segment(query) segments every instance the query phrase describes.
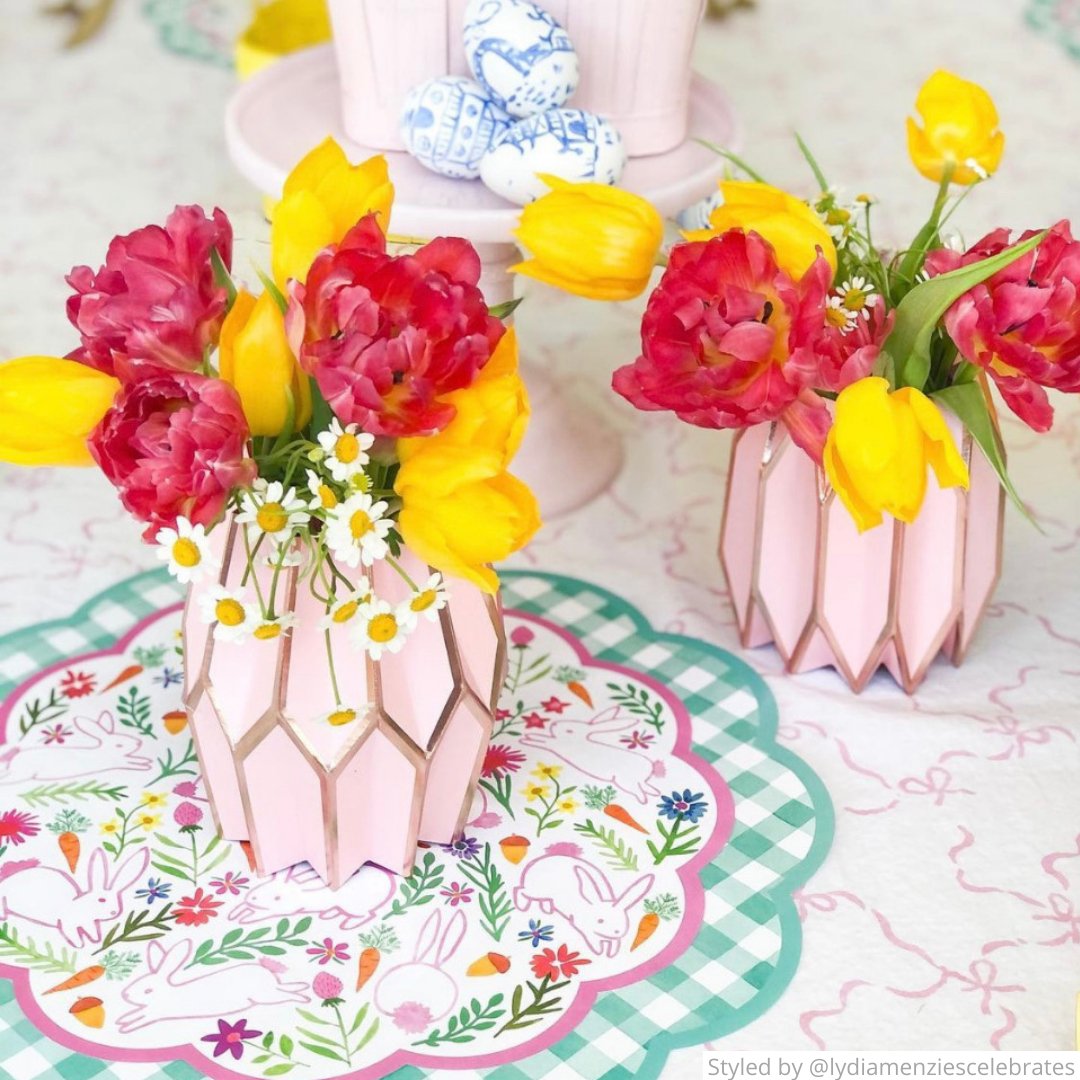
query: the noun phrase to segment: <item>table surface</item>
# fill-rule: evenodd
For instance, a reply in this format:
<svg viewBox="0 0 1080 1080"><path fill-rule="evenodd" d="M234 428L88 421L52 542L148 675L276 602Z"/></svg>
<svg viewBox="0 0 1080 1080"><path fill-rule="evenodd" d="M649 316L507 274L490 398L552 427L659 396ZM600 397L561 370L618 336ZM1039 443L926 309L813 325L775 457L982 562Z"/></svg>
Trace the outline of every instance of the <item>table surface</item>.
<svg viewBox="0 0 1080 1080"><path fill-rule="evenodd" d="M724 1048L953 1048L1064 1049L1071 1043L1080 933L1080 801L1077 785L1080 684L1080 401L1059 398L1054 433L1038 439L1009 417L1004 424L1014 477L1043 530L1009 512L1004 577L966 667L937 666L913 699L881 676L857 699L828 672L789 680L769 649L747 655L779 700L782 736L824 778L838 812L834 850L802 895L804 956L790 988L769 1013L723 1042ZM936 66L949 67L981 82L996 96L1008 142L1006 161L992 184L973 195L955 219L969 240L1000 223L1022 228L1080 214L1074 159L1080 136L1080 30L1068 5L1045 0L968 3L913 0L900 6L765 0L702 34L697 65L727 89L743 122L746 157L774 182L809 190L808 177L789 137L795 127L813 145L826 172L851 194L869 190L881 198L877 235L901 239L915 230L934 193L907 162L902 125L920 81ZM224 150L221 111L234 84L227 70L164 50L139 4L122 5L101 37L73 54L57 49L61 28L25 3L0 25L0 115L6 143L0 190L5 211L0 236L0 356L68 350L74 339L64 317L64 270L78 262L99 263L111 235L163 217L175 202L218 203L232 214L239 238L238 272L268 255L257 196L232 170ZM730 437L682 427L669 417L638 415L604 390L612 368L634 356L639 305L595 306L533 287L519 320L532 350L543 350L567 387L601 408L627 436L627 466L613 488L585 510L549 525L517 563L589 578L627 597L658 627L739 649L715 552ZM0 632L68 613L88 597L155 560L96 472L0 470ZM699 1076L698 1055L682 1051L668 1066L670 1076ZM221 4L186 0L191 22L220 18Z"/></svg>

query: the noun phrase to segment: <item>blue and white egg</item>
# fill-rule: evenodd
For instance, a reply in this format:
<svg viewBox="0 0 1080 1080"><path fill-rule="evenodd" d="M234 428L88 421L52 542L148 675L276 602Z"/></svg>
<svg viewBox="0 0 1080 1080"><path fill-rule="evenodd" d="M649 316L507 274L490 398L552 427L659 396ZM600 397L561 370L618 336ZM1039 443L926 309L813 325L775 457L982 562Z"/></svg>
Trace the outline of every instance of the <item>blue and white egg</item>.
<svg viewBox="0 0 1080 1080"><path fill-rule="evenodd" d="M468 0L464 18L464 48L469 67L477 81L513 116L521 118L533 116L564 105L577 89L579 81L578 57L566 32L553 17L530 0Z"/></svg>
<svg viewBox="0 0 1080 1080"><path fill-rule="evenodd" d="M712 214L723 202L723 196L721 191L717 191L680 212L676 219L680 228L687 231L696 231L710 228L710 219Z"/></svg>
<svg viewBox="0 0 1080 1080"><path fill-rule="evenodd" d="M611 185L619 183L628 158L621 136L611 123L593 114L580 110L558 109L528 118L512 126L484 157L480 167L481 178L487 187L504 198L519 205L524 205L538 198L548 190L537 174L546 173L573 182L593 182Z"/></svg>
<svg viewBox="0 0 1080 1080"><path fill-rule="evenodd" d="M430 80L414 88L407 96L401 119L400 132L407 149L421 164L442 175L457 179L476 179L480 174L480 166L483 156L508 130L514 120L500 106L491 101L482 87L468 78L447 76Z"/></svg>

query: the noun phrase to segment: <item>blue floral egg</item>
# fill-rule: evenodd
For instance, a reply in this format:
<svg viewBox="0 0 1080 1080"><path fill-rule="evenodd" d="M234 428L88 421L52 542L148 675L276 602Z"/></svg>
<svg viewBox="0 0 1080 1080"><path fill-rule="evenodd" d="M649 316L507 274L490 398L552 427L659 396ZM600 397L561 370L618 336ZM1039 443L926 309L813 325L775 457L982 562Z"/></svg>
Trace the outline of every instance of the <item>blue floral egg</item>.
<svg viewBox="0 0 1080 1080"><path fill-rule="evenodd" d="M523 120L511 127L502 138L484 157L481 163L481 177L486 186L511 202L524 206L547 192L547 186L538 178L537 173L551 174L566 180L580 182L589 181L612 185L620 180L628 159L621 137L610 122L585 111L559 109Z"/></svg>
<svg viewBox="0 0 1080 1080"><path fill-rule="evenodd" d="M577 89L579 79L578 59L568 35L550 14L528 0L469 0L464 17L464 46L469 67L477 81L513 116L524 118L564 105Z"/></svg>
<svg viewBox="0 0 1080 1080"><path fill-rule="evenodd" d="M710 220L712 212L721 205L723 201L722 191L717 191L680 212L677 216L677 223L681 229L689 231L704 230L710 228Z"/></svg>
<svg viewBox="0 0 1080 1080"><path fill-rule="evenodd" d="M400 131L407 150L424 166L447 177L462 179L476 179L480 174L480 162L484 155L509 128L513 119L499 106L490 100L481 86L466 78L449 76L434 79L415 87L407 96L401 119Z"/></svg>

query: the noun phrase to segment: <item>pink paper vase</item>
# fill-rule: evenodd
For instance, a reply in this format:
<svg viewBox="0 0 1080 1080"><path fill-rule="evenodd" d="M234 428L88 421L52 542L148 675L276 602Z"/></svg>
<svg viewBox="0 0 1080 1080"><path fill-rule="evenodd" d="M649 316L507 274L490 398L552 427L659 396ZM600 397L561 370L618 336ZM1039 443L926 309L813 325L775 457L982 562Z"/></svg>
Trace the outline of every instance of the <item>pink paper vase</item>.
<svg viewBox="0 0 1080 1080"><path fill-rule="evenodd" d="M781 424L762 424L738 433L733 444L719 553L744 647L774 644L790 674L832 666L856 693L862 690L881 665L908 694L914 692L941 651L958 666L965 657L1000 576L1005 498L994 469L956 420L947 418L971 471L970 490L941 490L931 476L922 510L913 525L903 525L886 515L883 525L861 534L819 468L792 442Z"/></svg>
<svg viewBox="0 0 1080 1080"><path fill-rule="evenodd" d="M465 581L448 579L449 604L432 620L421 617L399 653L386 652L375 662L349 640L349 625L319 626L326 610L291 568L278 581L284 611L296 615L296 628L273 640L217 641L201 615L200 595L215 583L191 587L184 616L185 704L215 818L225 840L249 841L258 873L269 874L307 860L329 887L337 888L368 862L398 873L410 872L419 841L449 844L463 829L491 735L495 705L503 680L507 656L500 603ZM224 524L210 533L222 559L221 585L237 587L248 563L236 524ZM384 562L363 573L378 596L396 605L411 595L403 579ZM398 561L415 580L425 581L432 570L405 550ZM327 718L338 709L354 710L357 718L335 727ZM326 656L328 633L341 704L336 701ZM265 596L273 571L265 565L257 570Z"/></svg>
<svg viewBox="0 0 1080 1080"><path fill-rule="evenodd" d="M570 104L608 118L620 132L630 156L658 155L674 148L687 139L692 50L706 0L536 0L566 28L580 59L581 83ZM341 87L344 126L350 138L364 146L385 150L403 150L398 130L402 106L409 89L434 77L469 74L461 40L466 0L329 0Z"/></svg>

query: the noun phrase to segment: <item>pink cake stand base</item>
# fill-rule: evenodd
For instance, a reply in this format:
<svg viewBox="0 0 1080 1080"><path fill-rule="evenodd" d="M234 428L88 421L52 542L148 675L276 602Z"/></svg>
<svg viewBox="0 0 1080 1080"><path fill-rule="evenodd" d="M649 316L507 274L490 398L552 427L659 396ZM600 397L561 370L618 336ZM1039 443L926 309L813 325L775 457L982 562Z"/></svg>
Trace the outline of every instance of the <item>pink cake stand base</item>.
<svg viewBox="0 0 1080 1080"><path fill-rule="evenodd" d="M237 90L227 107L225 128L229 152L239 171L263 193L276 197L291 166L327 135L334 135L354 161L381 152L356 143L345 134L341 115L339 78L331 45L303 51L269 66ZM526 359L523 367L534 405L533 422L514 469L534 490L546 518L554 518L585 505L610 486L622 468L623 452L620 436L603 422L591 405L563 391L546 371ZM396 191L392 225L393 234L417 238L459 234L477 245L484 263L484 292L493 306L513 298L515 281L507 269L520 258L513 237L521 209L495 195L478 182L450 180L431 173L405 153L386 153ZM723 169L723 160L695 140L704 139L730 148L736 144L736 121L725 95L711 82L697 75L691 87L691 138L667 154L630 159L621 185L649 199L665 216L672 216L712 192Z"/></svg>

